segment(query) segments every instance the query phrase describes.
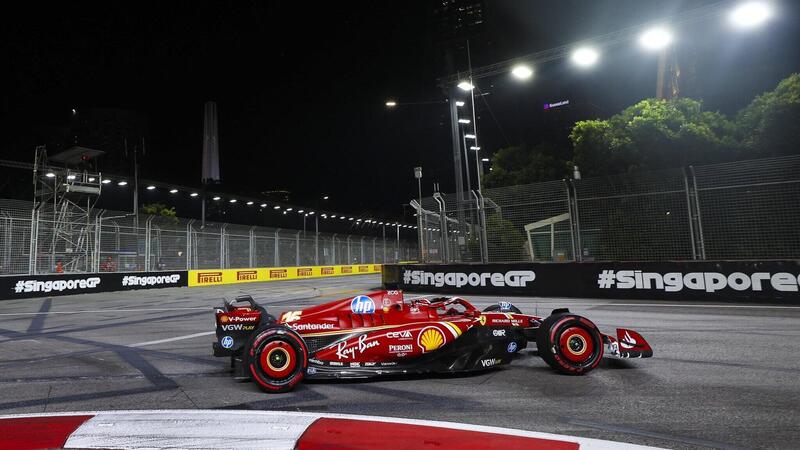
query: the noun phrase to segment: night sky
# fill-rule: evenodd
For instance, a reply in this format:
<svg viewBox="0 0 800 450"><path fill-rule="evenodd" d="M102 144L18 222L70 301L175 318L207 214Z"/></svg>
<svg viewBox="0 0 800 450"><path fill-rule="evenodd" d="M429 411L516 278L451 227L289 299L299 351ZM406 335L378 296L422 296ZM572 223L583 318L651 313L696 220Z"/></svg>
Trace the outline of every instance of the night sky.
<svg viewBox="0 0 800 450"><path fill-rule="evenodd" d="M422 164L427 195L437 180L445 191L454 190L447 105L407 106L388 112L383 103L390 97L404 103L444 99L436 80L446 69L426 1L359 2L208 2L44 3L5 12L1 29L5 80L0 102L2 114L2 159L31 161L35 144L61 145L52 130L67 130L76 113L101 108L131 110L147 128L147 156L142 163L143 177L199 187L204 101L213 100L218 103L222 183L220 191L250 195L273 189L290 189L292 202L310 204L329 194L332 207L355 213L369 211L398 216L417 191L411 168ZM543 138L541 103L569 99L592 105L595 116L604 118L639 100L655 95L656 59L629 43L607 53L597 67L580 73L563 61L537 66L534 80L522 85L503 75L479 81L491 111L481 102L478 113L483 148L490 153L506 145ZM679 40L696 52L694 96L704 99L707 108L732 113L800 67L798 5L784 1L767 27L749 32L733 31L721 18L682 30ZM628 0L562 1L487 0L485 28L470 40L474 67L592 37L713 2ZM464 50L455 53L457 68L466 69Z"/></svg>

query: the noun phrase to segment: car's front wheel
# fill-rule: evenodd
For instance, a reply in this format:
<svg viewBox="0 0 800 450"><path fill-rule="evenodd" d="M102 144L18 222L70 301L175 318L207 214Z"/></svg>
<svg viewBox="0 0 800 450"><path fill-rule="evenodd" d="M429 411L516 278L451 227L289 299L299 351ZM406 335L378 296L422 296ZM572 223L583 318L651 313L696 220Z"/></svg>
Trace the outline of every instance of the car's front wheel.
<svg viewBox="0 0 800 450"><path fill-rule="evenodd" d="M602 335L596 326L586 318L573 314L561 314L551 315L543 321L537 332L536 339L539 354L545 362L558 371L565 374L576 375L586 374L598 365L603 355L603 346Z"/></svg>
<svg viewBox="0 0 800 450"><path fill-rule="evenodd" d="M295 332L282 325L270 324L256 331L251 338L246 349L248 367L253 379L263 391L274 393L286 392L294 388L303 378L307 365L307 350L302 338Z"/></svg>

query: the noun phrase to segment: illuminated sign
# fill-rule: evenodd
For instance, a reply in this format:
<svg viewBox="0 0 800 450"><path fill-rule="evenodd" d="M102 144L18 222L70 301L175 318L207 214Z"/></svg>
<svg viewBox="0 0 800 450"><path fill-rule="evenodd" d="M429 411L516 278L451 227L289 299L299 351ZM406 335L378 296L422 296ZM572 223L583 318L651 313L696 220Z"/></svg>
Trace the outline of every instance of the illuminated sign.
<svg viewBox="0 0 800 450"><path fill-rule="evenodd" d="M558 102L552 103L546 103L543 105L543 109L546 110L557 107L569 105L569 100L563 100Z"/></svg>

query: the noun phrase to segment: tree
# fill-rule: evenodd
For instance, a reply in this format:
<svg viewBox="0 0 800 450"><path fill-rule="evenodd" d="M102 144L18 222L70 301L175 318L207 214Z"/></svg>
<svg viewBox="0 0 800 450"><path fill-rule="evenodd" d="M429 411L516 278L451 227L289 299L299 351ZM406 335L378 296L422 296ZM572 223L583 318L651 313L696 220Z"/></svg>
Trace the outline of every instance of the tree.
<svg viewBox="0 0 800 450"><path fill-rule="evenodd" d="M141 212L145 214L151 215L155 215L163 218L172 223L177 224L179 223L174 207L166 207L166 205L159 203L153 203L151 204L143 204L141 208Z"/></svg>
<svg viewBox="0 0 800 450"><path fill-rule="evenodd" d="M486 226L487 246L489 262L512 262L529 260L530 258L526 251L526 238L521 229L516 227L511 221L505 219L497 213L494 213L486 216ZM477 230L466 238L466 248L469 253L468 259L472 261L478 261L481 255L480 242L480 237Z"/></svg>
<svg viewBox="0 0 800 450"><path fill-rule="evenodd" d="M754 157L784 155L797 153L800 148L800 74L795 73L781 81L774 90L758 96L746 107L739 112L736 117L736 122L740 132L739 136L745 149Z"/></svg>
<svg viewBox="0 0 800 450"><path fill-rule="evenodd" d="M488 172L484 180L484 186L489 188L514 185L525 184L541 181L549 181L563 177L566 172L565 162L555 157L556 149L552 144L542 143L533 147L521 146L512 146L498 150L493 157L492 171Z"/></svg>
<svg viewBox="0 0 800 450"><path fill-rule="evenodd" d="M487 244L489 256L489 261L493 262L506 261L522 261L527 259L525 251L525 237L520 229L511 222L502 218L499 214L492 214L486 218Z"/></svg>
<svg viewBox="0 0 800 450"><path fill-rule="evenodd" d="M683 98L672 100L649 99L641 101L606 120L591 120L577 122L570 135L574 147L573 164L578 165L582 173L589 175L601 175L642 170L650 170L691 164L715 162L726 159L737 154L739 146L735 137L735 124L719 112L703 111L701 101Z"/></svg>

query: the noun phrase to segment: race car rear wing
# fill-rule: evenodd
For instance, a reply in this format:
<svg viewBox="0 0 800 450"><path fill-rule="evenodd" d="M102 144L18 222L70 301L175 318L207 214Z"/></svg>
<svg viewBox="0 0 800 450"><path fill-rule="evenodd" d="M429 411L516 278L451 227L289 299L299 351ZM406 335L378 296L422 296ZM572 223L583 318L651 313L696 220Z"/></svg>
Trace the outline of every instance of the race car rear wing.
<svg viewBox="0 0 800 450"><path fill-rule="evenodd" d="M222 307L214 307L217 342L214 342L212 348L214 356L232 356L238 354L246 343L252 333L262 325L276 321L275 317L271 315L249 295L237 296L233 301L225 299Z"/></svg>

